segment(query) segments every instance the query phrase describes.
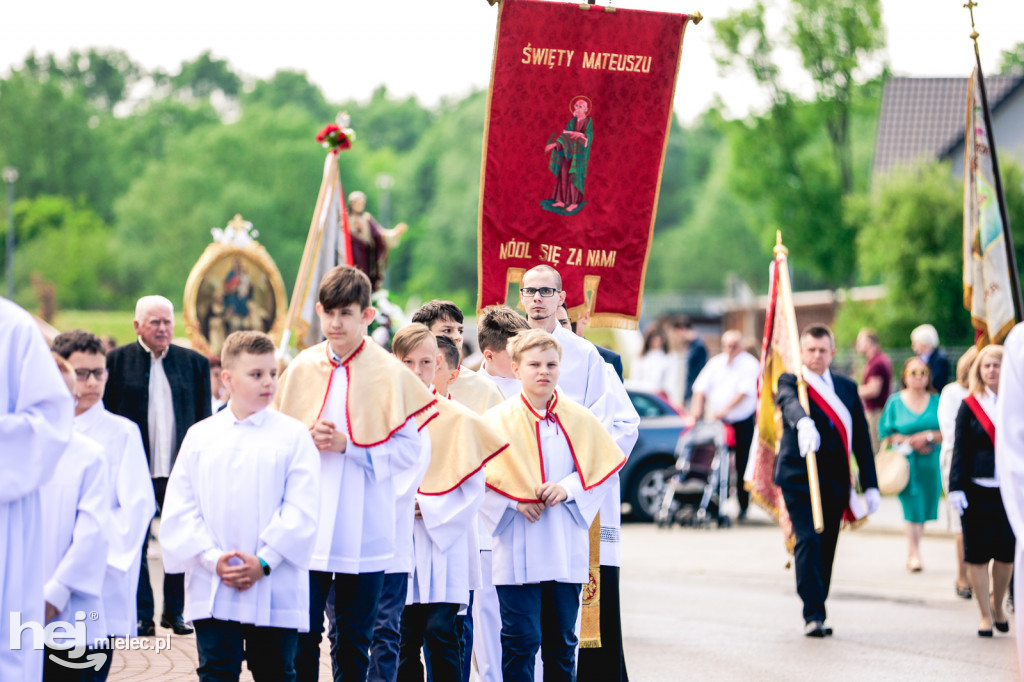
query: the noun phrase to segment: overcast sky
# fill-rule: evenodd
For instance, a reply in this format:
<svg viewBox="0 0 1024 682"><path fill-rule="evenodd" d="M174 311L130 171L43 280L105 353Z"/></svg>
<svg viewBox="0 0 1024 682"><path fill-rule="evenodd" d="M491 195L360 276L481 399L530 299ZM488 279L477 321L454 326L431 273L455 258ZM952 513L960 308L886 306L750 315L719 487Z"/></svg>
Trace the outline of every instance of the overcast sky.
<svg viewBox="0 0 1024 682"><path fill-rule="evenodd" d="M348 0L337 1L287 0L278 3L183 0L153 5L132 0L10 0L0 12L0 74L21 63L28 53L66 55L71 48L116 47L146 68L177 72L181 63L209 50L243 76L266 78L279 69L302 70L333 102L350 98L365 99L381 83L397 96L415 95L426 105L436 104L444 95L460 96L489 82L497 9L483 0ZM968 76L973 65L969 16L961 0L882 0L888 45L885 57L895 74L915 76ZM683 121L689 122L719 96L733 116L760 107L763 97L743 74L720 74L713 57L711 21L732 9L751 5L750 0L616 0L615 7L680 12L701 10L706 22L687 28L675 106ZM982 0L976 11L984 69L993 73L1001 52L1024 40L1024 0ZM781 11L769 16L770 23L782 23Z"/></svg>

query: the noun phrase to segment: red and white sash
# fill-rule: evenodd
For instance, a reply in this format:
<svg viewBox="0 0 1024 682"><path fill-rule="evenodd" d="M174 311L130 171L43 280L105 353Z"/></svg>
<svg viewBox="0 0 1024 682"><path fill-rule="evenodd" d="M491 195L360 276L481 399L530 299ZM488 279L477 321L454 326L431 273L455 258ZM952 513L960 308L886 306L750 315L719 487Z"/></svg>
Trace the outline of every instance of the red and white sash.
<svg viewBox="0 0 1024 682"><path fill-rule="evenodd" d="M801 371L808 388L808 396L824 413L838 431L845 450L847 469L850 473L850 497L847 507L844 511L843 520L847 522L852 522L866 516L867 510L856 493L853 481L850 460L852 453L852 442L853 426L851 413L832 388L822 377L804 366Z"/></svg>
<svg viewBox="0 0 1024 682"><path fill-rule="evenodd" d="M993 443L995 447L996 437L995 425L976 396L969 395L964 398L964 402L975 416Z"/></svg>
<svg viewBox="0 0 1024 682"><path fill-rule="evenodd" d="M853 430L852 417L849 410L839 398L832 387L819 375L804 367L802 374L808 386L808 395L815 403L828 417L839 432L848 458L852 452L852 436Z"/></svg>

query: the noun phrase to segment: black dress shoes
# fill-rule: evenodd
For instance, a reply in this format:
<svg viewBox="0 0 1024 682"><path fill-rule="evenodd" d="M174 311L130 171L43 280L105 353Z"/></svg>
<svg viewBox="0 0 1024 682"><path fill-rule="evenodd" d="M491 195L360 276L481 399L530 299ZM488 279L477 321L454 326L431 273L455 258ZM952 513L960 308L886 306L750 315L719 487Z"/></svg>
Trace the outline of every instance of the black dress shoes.
<svg viewBox="0 0 1024 682"><path fill-rule="evenodd" d="M156 632L154 623L150 620L140 620L138 623L138 637L142 637L155 636Z"/></svg>
<svg viewBox="0 0 1024 682"><path fill-rule="evenodd" d="M819 638L823 638L831 634L831 628L825 628L823 622L819 621L810 621L805 624L804 635L808 637Z"/></svg>
<svg viewBox="0 0 1024 682"><path fill-rule="evenodd" d="M185 623L182 616L171 616L166 614L162 616L160 623L161 627L171 629L175 635L187 635L191 634L195 631Z"/></svg>

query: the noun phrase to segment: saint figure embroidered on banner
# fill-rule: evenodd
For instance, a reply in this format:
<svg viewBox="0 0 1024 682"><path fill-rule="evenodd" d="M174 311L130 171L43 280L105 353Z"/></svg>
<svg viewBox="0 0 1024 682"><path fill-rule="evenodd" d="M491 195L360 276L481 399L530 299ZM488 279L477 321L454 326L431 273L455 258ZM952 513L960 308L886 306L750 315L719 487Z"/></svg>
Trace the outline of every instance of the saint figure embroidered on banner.
<svg viewBox="0 0 1024 682"><path fill-rule="evenodd" d="M549 169L556 179L554 190L550 199L541 201L541 208L563 215L573 215L579 212L587 202L584 200L585 184L593 138L592 103L590 99L582 94L572 98L571 105L572 116L563 130L553 133L545 147L545 152L550 154Z"/></svg>

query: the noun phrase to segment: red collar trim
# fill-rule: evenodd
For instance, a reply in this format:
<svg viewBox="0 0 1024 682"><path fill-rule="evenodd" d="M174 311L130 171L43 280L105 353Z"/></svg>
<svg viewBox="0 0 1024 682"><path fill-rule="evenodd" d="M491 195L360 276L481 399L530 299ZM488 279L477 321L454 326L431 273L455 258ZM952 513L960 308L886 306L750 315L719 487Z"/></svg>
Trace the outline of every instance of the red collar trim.
<svg viewBox="0 0 1024 682"><path fill-rule="evenodd" d="M558 402L558 393L556 389L552 397L548 402L546 406L546 415L544 416L540 415L527 398L524 393L520 393L520 398L527 408L528 410L538 421L549 420L549 421L553 419L553 414Z"/></svg>
<svg viewBox="0 0 1024 682"><path fill-rule="evenodd" d="M366 344L366 337L363 337L358 347L354 350L345 358L340 361L340 364L347 366L364 348Z"/></svg>

